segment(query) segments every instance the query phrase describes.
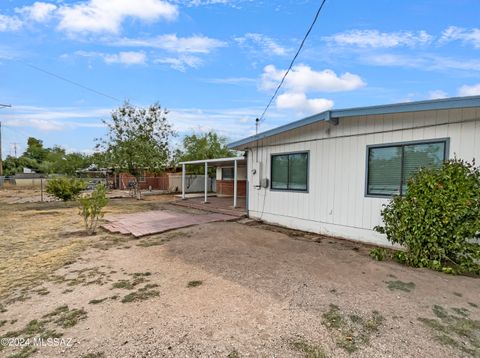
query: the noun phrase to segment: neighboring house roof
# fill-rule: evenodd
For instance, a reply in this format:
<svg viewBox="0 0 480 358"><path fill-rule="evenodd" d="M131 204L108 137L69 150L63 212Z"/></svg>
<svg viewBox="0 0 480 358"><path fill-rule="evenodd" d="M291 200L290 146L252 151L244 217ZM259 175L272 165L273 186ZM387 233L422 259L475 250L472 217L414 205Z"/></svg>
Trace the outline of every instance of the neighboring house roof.
<svg viewBox="0 0 480 358"><path fill-rule="evenodd" d="M251 136L232 143L228 144L229 149L239 148L249 143L276 135L321 121L329 122L334 124L338 124L338 119L345 117L399 113L422 111L451 109L480 107L480 96L471 96L467 97L456 97L441 99L401 103L382 105L351 108L325 111L321 113L266 131L257 135Z"/></svg>

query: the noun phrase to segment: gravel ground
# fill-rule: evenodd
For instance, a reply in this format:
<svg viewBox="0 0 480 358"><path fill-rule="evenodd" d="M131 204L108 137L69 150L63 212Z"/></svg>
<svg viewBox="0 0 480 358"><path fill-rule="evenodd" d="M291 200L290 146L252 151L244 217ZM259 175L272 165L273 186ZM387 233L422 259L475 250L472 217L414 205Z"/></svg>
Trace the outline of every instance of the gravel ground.
<svg viewBox="0 0 480 358"><path fill-rule="evenodd" d="M465 338L454 336L456 343L439 341L437 332L417 319L439 319L432 310L435 304L449 312L453 308L461 308L471 322L479 322L480 313L480 282L477 278L451 276L426 270L408 268L392 262L375 262L368 255L369 247L345 241L298 235L287 230L279 232L266 226L227 222L201 225L143 239L117 242L99 241L98 246L84 251L80 259L56 272L42 286L48 294L33 294L28 301L11 303L0 317L7 322L0 330L0 336L7 331L19 330L33 319L38 319L66 303L70 309L84 309L87 316L71 327L58 328L66 339L73 338L71 347L40 347L31 357L83 357L90 353L105 357L287 357L300 357L322 351L329 357L434 357L475 356L476 352L462 349L470 343ZM123 298L133 292L154 292L145 300L122 303ZM113 284L123 280L133 283L133 288L114 288ZM369 322L363 326L342 326L342 322L355 322ZM380 318L373 327L369 318L374 310ZM342 319L324 315L329 311L343 315ZM472 334L480 339L480 325ZM353 342L357 342L351 351L346 347ZM88 303L106 298L97 304ZM15 352L9 348L2 353Z"/></svg>

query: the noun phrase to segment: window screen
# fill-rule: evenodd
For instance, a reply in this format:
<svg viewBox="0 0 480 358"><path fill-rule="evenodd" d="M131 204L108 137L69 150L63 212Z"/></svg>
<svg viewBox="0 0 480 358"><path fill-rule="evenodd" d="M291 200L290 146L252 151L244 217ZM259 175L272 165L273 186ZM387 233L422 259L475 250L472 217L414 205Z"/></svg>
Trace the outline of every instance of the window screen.
<svg viewBox="0 0 480 358"><path fill-rule="evenodd" d="M394 145L390 146L372 147L368 148L367 195L382 195L386 196L397 195L403 195L406 191L409 178L417 171L421 168L436 167L440 166L446 158L446 141Z"/></svg>
<svg viewBox="0 0 480 358"><path fill-rule="evenodd" d="M271 162L271 188L277 190L307 191L308 187L308 153L295 153L291 154L273 155Z"/></svg>
<svg viewBox="0 0 480 358"><path fill-rule="evenodd" d="M230 180L234 179L234 168L222 168L222 180Z"/></svg>

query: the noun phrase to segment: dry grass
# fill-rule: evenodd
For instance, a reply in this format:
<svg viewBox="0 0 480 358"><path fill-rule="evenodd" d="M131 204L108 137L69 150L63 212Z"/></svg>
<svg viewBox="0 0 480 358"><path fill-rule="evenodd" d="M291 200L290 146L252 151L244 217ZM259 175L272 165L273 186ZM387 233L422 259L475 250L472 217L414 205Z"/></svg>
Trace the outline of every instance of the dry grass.
<svg viewBox="0 0 480 358"><path fill-rule="evenodd" d="M28 289L42 284L55 270L72 263L79 257L80 253L88 247L107 249L129 240L130 238L104 233L91 237L86 234L75 202L39 202L16 204L9 204L13 198L22 199L33 197L39 193L35 191L22 188L14 190L0 190L0 300L6 300L14 296L13 301L20 301L28 299ZM157 209L167 200L172 200L168 195L156 201L140 201L133 199L112 199L106 209L106 214L129 213ZM46 293L40 290L37 294Z"/></svg>

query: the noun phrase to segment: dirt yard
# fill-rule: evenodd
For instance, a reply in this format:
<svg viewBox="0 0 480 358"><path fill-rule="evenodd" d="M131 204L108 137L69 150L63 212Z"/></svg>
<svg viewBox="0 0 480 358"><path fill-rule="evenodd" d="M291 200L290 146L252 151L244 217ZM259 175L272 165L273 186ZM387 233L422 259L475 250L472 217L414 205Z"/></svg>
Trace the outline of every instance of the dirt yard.
<svg viewBox="0 0 480 358"><path fill-rule="evenodd" d="M425 270L408 268L393 262L375 262L368 256L369 247L353 243L278 228L252 222L226 222L206 224L137 239L100 231L93 237L85 236L76 205L56 202L7 204L4 193L0 192L0 340L0 356L23 357L248 357L480 357L480 279L448 275ZM140 201L129 199L112 199L107 209L110 214L165 209L186 212L190 209L170 205L170 196L156 196Z"/></svg>

